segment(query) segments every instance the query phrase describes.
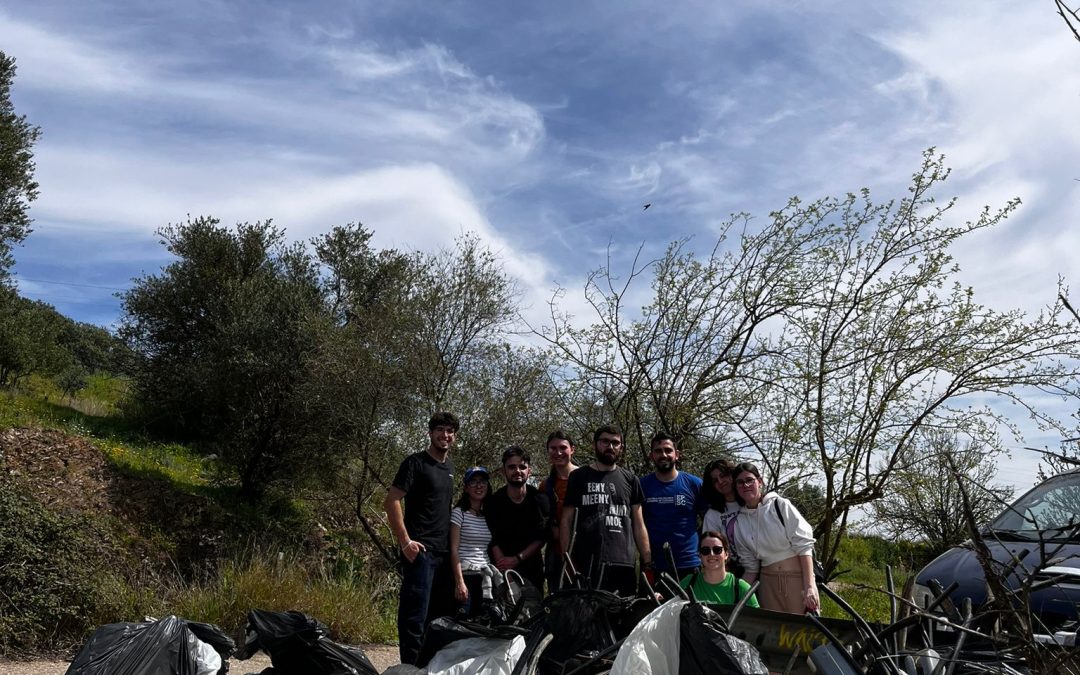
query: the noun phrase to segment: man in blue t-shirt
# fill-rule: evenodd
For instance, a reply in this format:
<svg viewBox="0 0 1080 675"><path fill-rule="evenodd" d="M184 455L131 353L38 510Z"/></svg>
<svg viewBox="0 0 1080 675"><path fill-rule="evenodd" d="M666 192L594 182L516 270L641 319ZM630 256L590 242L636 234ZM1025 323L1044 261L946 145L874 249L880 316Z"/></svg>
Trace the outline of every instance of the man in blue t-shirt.
<svg viewBox="0 0 1080 675"><path fill-rule="evenodd" d="M656 572L665 571L677 580L696 570L700 565L698 550L697 515L697 503L703 480L695 476L679 471L677 467L680 453L673 437L664 432L658 432L651 440L650 458L655 468L654 473L641 477L640 482L644 496L643 513ZM663 548L665 543L670 545L675 561L676 570L671 570L669 559Z"/></svg>

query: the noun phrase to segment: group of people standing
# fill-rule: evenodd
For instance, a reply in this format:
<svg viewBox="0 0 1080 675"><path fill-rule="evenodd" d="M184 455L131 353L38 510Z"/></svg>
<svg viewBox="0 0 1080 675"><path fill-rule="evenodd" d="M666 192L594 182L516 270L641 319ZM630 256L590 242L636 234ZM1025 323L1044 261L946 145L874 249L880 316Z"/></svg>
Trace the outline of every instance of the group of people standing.
<svg viewBox="0 0 1080 675"><path fill-rule="evenodd" d="M649 456L655 471L640 478L619 464L625 452L621 430L603 425L593 433L593 460L583 467L574 464L575 444L563 430L552 431L545 442L551 472L536 487L531 483L532 461L527 450L513 445L503 452L498 473L506 484L492 492L493 473L478 465L464 471L461 492L456 496L454 467L449 455L460 426L453 414L441 411L429 420L429 447L403 460L384 501L388 522L401 550L402 577L398 623L401 663L415 663L429 619L457 613L475 616L491 596L494 576L513 570L538 589L558 590L572 575L584 576L592 587L631 597L638 592L638 565L648 578L666 571L703 602L734 604L760 579L757 597L748 598L748 605L795 613L819 609L812 559L814 540L809 523L787 499L767 492L756 465L723 459L708 464L704 480L678 469L680 454L675 438L660 432L651 439Z"/></svg>

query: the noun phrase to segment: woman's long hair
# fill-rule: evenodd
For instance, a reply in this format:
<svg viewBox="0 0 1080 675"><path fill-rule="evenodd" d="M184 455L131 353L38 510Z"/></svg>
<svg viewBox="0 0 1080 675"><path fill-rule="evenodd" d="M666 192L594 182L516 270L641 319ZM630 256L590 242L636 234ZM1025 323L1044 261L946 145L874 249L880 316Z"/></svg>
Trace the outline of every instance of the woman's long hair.
<svg viewBox="0 0 1080 675"><path fill-rule="evenodd" d="M710 462L705 468L703 475L703 479L701 491L701 496L710 507L720 512L724 512L726 508L726 500L723 494L719 493L714 487L711 475L713 471L719 470L733 476L733 471L736 465L732 459L728 458L720 458ZM736 490L736 501L738 499Z"/></svg>

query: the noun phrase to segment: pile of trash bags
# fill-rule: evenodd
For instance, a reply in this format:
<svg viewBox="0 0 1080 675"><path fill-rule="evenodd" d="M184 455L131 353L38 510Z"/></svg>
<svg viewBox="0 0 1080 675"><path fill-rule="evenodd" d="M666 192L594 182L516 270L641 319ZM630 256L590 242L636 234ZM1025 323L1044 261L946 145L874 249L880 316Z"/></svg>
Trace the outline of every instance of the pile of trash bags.
<svg viewBox="0 0 1080 675"><path fill-rule="evenodd" d="M433 622L426 635L418 667L403 665L392 668L382 675L555 675L572 671L585 675L609 674L620 675L767 675L768 668L753 645L730 634L721 617L704 605L675 599L657 607L652 601L622 597L602 591L575 588L547 597L536 620L521 626L491 626L443 617Z"/></svg>
<svg viewBox="0 0 1080 675"><path fill-rule="evenodd" d="M609 672L616 675L765 675L768 671L754 646L729 634L720 618L703 605L675 599L660 606L599 591L573 590L558 593L544 600L542 611L525 624L495 626L460 622L444 617L432 623L422 653L422 667L396 665L382 675L510 675L560 673L575 669L583 675ZM332 642L327 627L316 619L298 611L272 612L255 609L248 613L245 642L239 649L219 628L170 616L163 619L104 625L94 633L70 665L67 675L225 675L230 656L244 661L260 650L270 656L272 667L262 671L266 675L380 675L362 649Z"/></svg>
<svg viewBox="0 0 1080 675"><path fill-rule="evenodd" d="M228 672L230 656L244 661L260 650L270 657L272 666L263 672L278 675L380 675L361 648L337 644L329 639L329 630L323 623L301 612L272 612L255 609L248 613L245 643L238 651L233 640L216 626L188 621L171 615L160 620L148 619L141 623L120 623L104 625L95 631L69 666L66 675L224 675Z"/></svg>

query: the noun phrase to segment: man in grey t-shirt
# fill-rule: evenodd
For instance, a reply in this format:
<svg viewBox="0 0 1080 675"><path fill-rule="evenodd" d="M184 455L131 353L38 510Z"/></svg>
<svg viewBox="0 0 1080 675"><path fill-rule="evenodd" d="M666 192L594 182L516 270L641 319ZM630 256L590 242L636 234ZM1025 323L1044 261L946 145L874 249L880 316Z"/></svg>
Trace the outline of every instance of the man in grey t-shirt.
<svg viewBox="0 0 1080 675"><path fill-rule="evenodd" d="M643 495L637 476L616 464L623 454L621 431L612 426L603 426L594 432L595 460L588 466L582 467L570 474L560 531L562 549L569 551L579 574L587 575L593 588L599 588L628 596L636 594L635 545L645 567L651 566L652 558L642 512Z"/></svg>

